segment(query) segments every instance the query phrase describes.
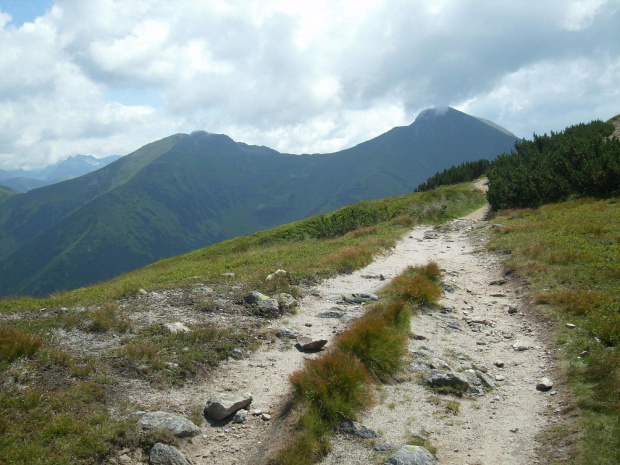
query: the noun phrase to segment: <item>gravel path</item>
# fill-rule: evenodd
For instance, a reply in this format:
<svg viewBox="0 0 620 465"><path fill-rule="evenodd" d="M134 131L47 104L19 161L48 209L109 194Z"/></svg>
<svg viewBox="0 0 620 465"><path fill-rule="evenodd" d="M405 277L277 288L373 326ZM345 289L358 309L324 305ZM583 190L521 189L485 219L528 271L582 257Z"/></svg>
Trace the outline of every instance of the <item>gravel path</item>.
<svg viewBox="0 0 620 465"><path fill-rule="evenodd" d="M376 406L360 418L362 423L384 435L379 441L395 448L403 445L415 434L427 436L441 464L537 464L535 435L546 425L545 409L554 406L552 394L536 391L536 383L551 367L550 356L538 338L544 329L527 317L527 298L522 289L505 277L499 260L482 250L485 222L479 219L484 213L480 210L465 219L457 220L442 228L436 239L423 239L428 227L416 227L390 253L378 258L366 268L355 273L326 280L309 296L302 300L299 312L273 324L274 331L285 325L293 327L304 335L330 340L347 326L341 319L322 318L318 315L337 306L352 315L361 314L363 307L337 303L345 293L375 292L388 280L400 274L406 266L436 261L445 272L446 291L440 303L444 309L420 314L412 320L412 333L425 336L427 340L410 340L411 357L440 358L457 371L477 366L487 370L499 387L483 396L467 395L463 397L437 396L420 385L419 375L404 376L398 384L379 387ZM288 376L303 365L303 360L318 356L297 351L292 340L275 339L247 359L225 361L214 379L192 384L166 394L170 405L202 405L210 395L220 392L252 392L253 400L250 411L258 410L271 416L270 421L250 414L244 424L220 423L204 424L200 435L182 449L194 465L260 463L269 452L277 447L286 427L278 419L287 406L290 395ZM323 465L383 463L390 451L375 451L374 442L355 440L346 435L337 434L332 442L333 452L323 461ZM518 341L528 346L528 350L516 351L512 346Z"/></svg>
<svg viewBox="0 0 620 465"><path fill-rule="evenodd" d="M552 367L551 356L539 338L545 329L527 318L527 298L521 289L504 276L498 260L475 246L484 239L477 229L479 221L464 220L451 223L437 239L421 240L423 228L415 229L409 237L408 261L414 265L433 259L445 270L445 282L449 287L440 302L443 310L422 313L412 319L413 334L425 336L427 340L411 340L410 347L412 358L445 361L455 372L475 367L484 371L497 381L497 388L482 396L466 395L462 398L436 395L421 385L419 377L414 374L400 383L381 387L377 406L359 419L364 425L383 434L378 448L400 447L415 435L428 438L431 445L437 448L436 457L441 464L513 465L539 463L536 453L536 436L546 425L545 409L556 407L553 395L535 390L537 382ZM372 443L356 441L347 435L338 435L332 442L333 452L323 461L322 465L382 463L389 453L375 450ZM513 348L515 342L527 346L528 350L518 351Z"/></svg>

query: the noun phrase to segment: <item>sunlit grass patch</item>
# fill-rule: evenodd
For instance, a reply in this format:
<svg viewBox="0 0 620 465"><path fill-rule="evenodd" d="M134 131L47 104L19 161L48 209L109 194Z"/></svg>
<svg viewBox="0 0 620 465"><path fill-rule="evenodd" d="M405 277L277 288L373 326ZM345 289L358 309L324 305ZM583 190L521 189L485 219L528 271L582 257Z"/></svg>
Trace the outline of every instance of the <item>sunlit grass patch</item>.
<svg viewBox="0 0 620 465"><path fill-rule="evenodd" d="M326 257L325 257L324 261L328 267L333 269L339 273L349 273L357 269L362 268L372 261L372 254L369 250L359 247L348 247Z"/></svg>

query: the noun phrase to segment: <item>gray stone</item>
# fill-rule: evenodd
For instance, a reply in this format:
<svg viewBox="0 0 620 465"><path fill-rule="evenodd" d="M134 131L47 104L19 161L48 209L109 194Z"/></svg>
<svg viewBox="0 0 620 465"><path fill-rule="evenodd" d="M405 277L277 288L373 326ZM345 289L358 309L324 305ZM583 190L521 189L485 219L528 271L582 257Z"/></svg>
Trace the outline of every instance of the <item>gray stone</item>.
<svg viewBox="0 0 620 465"><path fill-rule="evenodd" d="M468 369L459 374L466 378L469 384L469 392L480 396L485 394L484 385L482 381L476 374L474 370Z"/></svg>
<svg viewBox="0 0 620 465"><path fill-rule="evenodd" d="M420 372L427 371L431 369L430 363L423 360L414 360L414 361L410 363L408 368L407 369L409 372L414 373Z"/></svg>
<svg viewBox="0 0 620 465"><path fill-rule="evenodd" d="M190 465L189 463L177 448L161 443L156 443L151 450L149 460L151 465Z"/></svg>
<svg viewBox="0 0 620 465"><path fill-rule="evenodd" d="M345 312L338 310L333 309L335 310L330 310L319 313L318 316L320 318L340 318L345 315Z"/></svg>
<svg viewBox="0 0 620 465"><path fill-rule="evenodd" d="M351 420L346 420L339 425L339 429L343 432L350 434L363 439L370 439L382 437L379 433L355 421Z"/></svg>
<svg viewBox="0 0 620 465"><path fill-rule="evenodd" d="M299 302L291 295L286 293L280 293L272 297L277 301L279 308L281 312L290 311L295 308L299 306Z"/></svg>
<svg viewBox="0 0 620 465"><path fill-rule="evenodd" d="M429 365L431 369L443 370L448 371L452 371L452 367L446 362L440 359L436 358L431 360L430 359Z"/></svg>
<svg viewBox="0 0 620 465"><path fill-rule="evenodd" d="M426 449L420 446L406 445L401 448L384 462L384 465L436 465L438 463L434 456Z"/></svg>
<svg viewBox="0 0 620 465"><path fill-rule="evenodd" d="M244 409L239 409L235 414L233 419L233 423L242 423L246 421L248 413L248 411Z"/></svg>
<svg viewBox="0 0 620 465"><path fill-rule="evenodd" d="M353 293L351 294L343 294L342 299L346 302L352 304L361 304L365 303L369 301L378 301L378 296L374 294L370 293Z"/></svg>
<svg viewBox="0 0 620 465"><path fill-rule="evenodd" d="M525 351L529 349L530 348L529 344L523 341L516 341L512 346L512 348L516 351Z"/></svg>
<svg viewBox="0 0 620 465"><path fill-rule="evenodd" d="M257 291L254 291L246 296L246 301L251 304L256 306L260 310L264 313L277 316L281 315L280 307L277 300L269 297Z"/></svg>
<svg viewBox="0 0 620 465"><path fill-rule="evenodd" d="M549 379L547 378L543 378L538 381L538 382L536 386L536 389L540 391L547 391L551 390L553 386L553 382Z"/></svg>
<svg viewBox="0 0 620 465"><path fill-rule="evenodd" d="M461 329L460 324L456 321L451 321L445 324L448 329L451 329L461 331Z"/></svg>
<svg viewBox="0 0 620 465"><path fill-rule="evenodd" d="M463 375L459 373L450 372L434 369L423 376L423 383L432 387L453 387L468 390L470 386L467 378Z"/></svg>
<svg viewBox="0 0 620 465"><path fill-rule="evenodd" d="M351 313L346 313L340 317L340 319L342 322L346 324L355 319L359 316Z"/></svg>
<svg viewBox="0 0 620 465"><path fill-rule="evenodd" d="M282 326L276 333L276 337L281 338L285 338L294 339L301 336L301 333L295 328L291 326Z"/></svg>
<svg viewBox="0 0 620 465"><path fill-rule="evenodd" d="M425 239L436 239L440 236L439 235L436 231L430 230L424 232L423 237Z"/></svg>
<svg viewBox="0 0 620 465"><path fill-rule="evenodd" d="M396 449L396 446L392 444L380 442L378 442L373 445L373 449L378 452L388 452L393 450Z"/></svg>
<svg viewBox="0 0 620 465"><path fill-rule="evenodd" d="M492 389L496 389L496 385L494 381L489 375L484 372L480 370L474 370L475 373L485 386Z"/></svg>
<svg viewBox="0 0 620 465"><path fill-rule="evenodd" d="M200 433L200 428L184 417L166 412L160 411L145 413L141 418L138 424L143 430L168 430L178 437L189 437L194 436Z"/></svg>
<svg viewBox="0 0 620 465"><path fill-rule="evenodd" d="M175 322L173 323L165 323L165 327L173 334L181 332L186 333L191 332L191 330L181 322Z"/></svg>
<svg viewBox="0 0 620 465"><path fill-rule="evenodd" d="M326 345L328 341L324 339L315 340L309 337L302 336L297 338L298 343L301 350L308 351L315 351L319 350Z"/></svg>
<svg viewBox="0 0 620 465"><path fill-rule="evenodd" d="M230 356L233 358L237 360L243 359L244 358L244 354L242 350L238 348L235 348L230 352Z"/></svg>
<svg viewBox="0 0 620 465"><path fill-rule="evenodd" d="M250 393L236 394L221 393L211 398L207 401L204 412L216 420L220 420L247 406L252 400L252 396Z"/></svg>

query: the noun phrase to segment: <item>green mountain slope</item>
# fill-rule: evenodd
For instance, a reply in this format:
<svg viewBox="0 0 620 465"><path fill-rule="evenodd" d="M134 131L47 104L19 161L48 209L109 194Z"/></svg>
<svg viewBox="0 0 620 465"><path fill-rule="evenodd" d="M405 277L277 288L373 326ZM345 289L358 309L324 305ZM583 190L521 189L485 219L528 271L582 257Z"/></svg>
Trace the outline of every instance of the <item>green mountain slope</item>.
<svg viewBox="0 0 620 465"><path fill-rule="evenodd" d="M347 150L332 154L296 156L235 142L227 136L199 132L175 135L150 144L102 169L79 178L8 198L0 207L0 293L41 295L63 289L70 289L106 279L165 257L176 255L226 239L329 211L358 201L406 193L437 171L457 163L495 156L512 148L515 138L456 110L428 110L420 114L412 125L394 129L376 138Z"/></svg>

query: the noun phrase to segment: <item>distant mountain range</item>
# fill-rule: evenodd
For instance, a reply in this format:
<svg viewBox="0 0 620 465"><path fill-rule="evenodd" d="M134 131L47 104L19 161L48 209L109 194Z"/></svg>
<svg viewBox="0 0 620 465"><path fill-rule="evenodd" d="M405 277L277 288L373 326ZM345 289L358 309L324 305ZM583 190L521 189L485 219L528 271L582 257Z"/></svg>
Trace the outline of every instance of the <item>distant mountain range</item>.
<svg viewBox="0 0 620 465"><path fill-rule="evenodd" d="M301 155L283 154L269 148L236 142L227 136L199 131L189 134L177 134L152 143L98 170L77 178L20 194L0 188L0 295L44 295L55 291L72 289L113 277L165 257L176 255L220 241L329 211L360 201L411 192L431 175L453 165L484 158L492 159L501 153L511 151L517 138L502 128L450 108L423 111L410 126L395 128L373 139L346 150L329 154Z"/></svg>
<svg viewBox="0 0 620 465"><path fill-rule="evenodd" d="M0 186L8 187L16 190L20 192L26 192L32 189L49 185L66 180L81 176L101 168L114 161L118 160L121 156L117 155L101 158L97 158L90 155L75 155L68 158L55 164L50 165L40 170L25 170L21 169L8 171L0 170Z"/></svg>

